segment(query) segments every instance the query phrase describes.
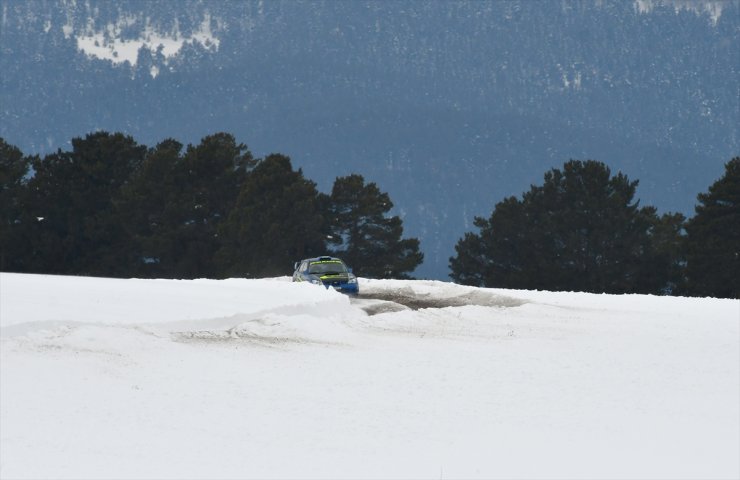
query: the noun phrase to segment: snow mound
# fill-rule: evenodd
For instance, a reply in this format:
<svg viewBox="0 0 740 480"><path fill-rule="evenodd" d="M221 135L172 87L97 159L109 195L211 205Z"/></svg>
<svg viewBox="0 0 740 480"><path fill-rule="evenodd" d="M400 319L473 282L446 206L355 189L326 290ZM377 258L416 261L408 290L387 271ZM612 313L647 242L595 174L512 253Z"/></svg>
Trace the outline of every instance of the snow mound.
<svg viewBox="0 0 740 480"><path fill-rule="evenodd" d="M349 300L337 292L308 284L287 282L282 279L170 280L117 279L14 274L2 273L0 277L0 334L5 337L26 334L35 330L43 330L76 325L140 326L160 332L195 330L227 330L247 320L271 313L283 314L341 312L349 309Z"/></svg>

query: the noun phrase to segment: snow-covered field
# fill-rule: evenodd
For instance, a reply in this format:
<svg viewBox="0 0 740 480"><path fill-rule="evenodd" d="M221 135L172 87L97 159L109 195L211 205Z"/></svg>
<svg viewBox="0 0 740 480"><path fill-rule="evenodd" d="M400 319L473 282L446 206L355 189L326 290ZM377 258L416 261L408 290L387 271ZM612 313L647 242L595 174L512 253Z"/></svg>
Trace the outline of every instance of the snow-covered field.
<svg viewBox="0 0 740 480"><path fill-rule="evenodd" d="M362 297L356 300L311 284L293 284L286 278L258 280L123 280L0 273L0 478L541 478L740 478L740 301L642 296L621 296L480 289L428 281L361 281Z"/></svg>

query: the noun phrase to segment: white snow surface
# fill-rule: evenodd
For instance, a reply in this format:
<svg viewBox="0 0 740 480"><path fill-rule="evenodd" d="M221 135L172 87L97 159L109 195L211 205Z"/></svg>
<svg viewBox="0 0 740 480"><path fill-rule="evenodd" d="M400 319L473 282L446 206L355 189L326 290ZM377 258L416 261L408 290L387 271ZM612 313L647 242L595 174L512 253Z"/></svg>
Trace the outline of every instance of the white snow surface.
<svg viewBox="0 0 740 480"><path fill-rule="evenodd" d="M353 299L315 285L291 283L289 278L250 280L127 280L1 273L0 278L0 478L482 478L740 478L740 301L712 299L480 289L433 281L360 280L361 298Z"/></svg>

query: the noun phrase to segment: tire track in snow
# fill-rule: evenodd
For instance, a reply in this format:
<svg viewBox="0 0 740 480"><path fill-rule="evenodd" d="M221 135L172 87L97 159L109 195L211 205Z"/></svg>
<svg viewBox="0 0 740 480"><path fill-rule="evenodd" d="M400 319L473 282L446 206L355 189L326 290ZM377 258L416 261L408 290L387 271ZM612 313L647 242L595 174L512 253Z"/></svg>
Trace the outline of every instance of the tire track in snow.
<svg viewBox="0 0 740 480"><path fill-rule="evenodd" d="M440 296L429 293L417 292L407 287L398 289L374 290L369 293L359 295L356 299L351 299L352 303L362 309L370 316L379 314L406 310L435 309L451 307L472 306L499 307L515 307L530 303L526 300L505 296L482 290L472 290L458 295L448 296Z"/></svg>

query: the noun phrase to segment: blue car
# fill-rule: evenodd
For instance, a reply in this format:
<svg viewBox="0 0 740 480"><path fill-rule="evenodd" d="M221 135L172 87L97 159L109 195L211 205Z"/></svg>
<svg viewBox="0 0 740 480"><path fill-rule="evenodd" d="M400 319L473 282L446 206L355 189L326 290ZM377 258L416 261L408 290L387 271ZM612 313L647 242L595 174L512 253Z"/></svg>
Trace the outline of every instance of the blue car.
<svg viewBox="0 0 740 480"><path fill-rule="evenodd" d="M323 257L310 258L299 261L294 264L293 282L308 282L318 285L323 285L327 288L332 288L343 293L351 294L355 295L359 293L357 278L342 260L336 257L322 256Z"/></svg>

